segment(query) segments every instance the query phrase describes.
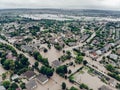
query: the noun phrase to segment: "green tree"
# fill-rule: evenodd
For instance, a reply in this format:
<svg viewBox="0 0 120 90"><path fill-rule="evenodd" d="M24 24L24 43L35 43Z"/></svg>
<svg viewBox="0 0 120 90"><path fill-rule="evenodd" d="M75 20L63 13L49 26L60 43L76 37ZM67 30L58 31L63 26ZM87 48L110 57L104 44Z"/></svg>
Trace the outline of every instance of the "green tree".
<svg viewBox="0 0 120 90"><path fill-rule="evenodd" d="M78 89L72 86L70 89L71 90L78 90Z"/></svg>
<svg viewBox="0 0 120 90"><path fill-rule="evenodd" d="M80 89L87 89L88 90L89 89L87 85L83 83L81 84L80 85Z"/></svg>
<svg viewBox="0 0 120 90"><path fill-rule="evenodd" d="M2 85L7 89L8 89L10 85L10 81L3 81Z"/></svg>
<svg viewBox="0 0 120 90"><path fill-rule="evenodd" d="M65 65L61 65L63 66L59 66L56 70L56 73L60 74L58 75L63 75L63 77L65 73L66 74L68 70L67 71L67 66Z"/></svg>
<svg viewBox="0 0 120 90"><path fill-rule="evenodd" d="M15 90L19 87L18 86L16 83L12 83L9 90Z"/></svg>
<svg viewBox="0 0 120 90"><path fill-rule="evenodd" d="M81 64L83 60L83 56L77 56L75 60L76 63Z"/></svg>
<svg viewBox="0 0 120 90"><path fill-rule="evenodd" d="M111 64L107 64L109 65L106 65L106 69L112 72L116 71L115 70L115 69Z"/></svg>
<svg viewBox="0 0 120 90"><path fill-rule="evenodd" d="M34 64L35 67L38 67L39 65L38 61L37 63L36 61Z"/></svg>
<svg viewBox="0 0 120 90"><path fill-rule="evenodd" d="M6 73L4 73L3 72L2 77L3 80L6 79Z"/></svg>
<svg viewBox="0 0 120 90"><path fill-rule="evenodd" d="M26 89L25 83L21 83L20 86L22 89Z"/></svg>
<svg viewBox="0 0 120 90"><path fill-rule="evenodd" d="M13 70L15 66L15 64L13 60L5 60L5 63L4 61L3 65L6 70L11 70L9 69Z"/></svg>
<svg viewBox="0 0 120 90"><path fill-rule="evenodd" d="M40 74L41 73L48 76L49 77L51 77L52 76L54 71L52 71L54 70L50 68L45 66L42 66L40 70Z"/></svg>
<svg viewBox="0 0 120 90"><path fill-rule="evenodd" d="M66 83L64 82L63 81L62 85L61 85L63 90L66 89Z"/></svg>

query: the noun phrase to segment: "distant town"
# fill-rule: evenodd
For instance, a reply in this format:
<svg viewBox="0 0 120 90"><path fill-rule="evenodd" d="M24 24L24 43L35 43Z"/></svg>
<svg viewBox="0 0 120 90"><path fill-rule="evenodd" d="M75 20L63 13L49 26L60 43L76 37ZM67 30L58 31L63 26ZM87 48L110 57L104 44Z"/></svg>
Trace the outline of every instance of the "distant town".
<svg viewBox="0 0 120 90"><path fill-rule="evenodd" d="M8 9L2 10L1 8L0 13L0 73L0 90L120 90L120 12L116 11L89 10L73 10L51 9L16 9L12 10Z"/></svg>

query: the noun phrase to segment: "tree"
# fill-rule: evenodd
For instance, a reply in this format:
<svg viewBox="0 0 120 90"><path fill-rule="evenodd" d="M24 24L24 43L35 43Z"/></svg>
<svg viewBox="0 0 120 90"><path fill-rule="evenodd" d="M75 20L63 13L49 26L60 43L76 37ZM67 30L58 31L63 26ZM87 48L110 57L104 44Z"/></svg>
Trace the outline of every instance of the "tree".
<svg viewBox="0 0 120 90"><path fill-rule="evenodd" d="M83 60L83 56L77 56L75 60L76 63L81 64Z"/></svg>
<svg viewBox="0 0 120 90"><path fill-rule="evenodd" d="M40 74L41 73L48 76L49 77L51 77L52 76L54 71L52 71L54 70L50 68L45 66L42 66L40 70Z"/></svg>
<svg viewBox="0 0 120 90"><path fill-rule="evenodd" d="M44 49L44 53L48 52L48 51L45 47Z"/></svg>
<svg viewBox="0 0 120 90"><path fill-rule="evenodd" d="M111 64L107 64L109 65L106 65L107 70L111 71L112 72L116 71L115 70L115 69Z"/></svg>
<svg viewBox="0 0 120 90"><path fill-rule="evenodd" d="M22 89L26 89L25 83L21 83L20 86Z"/></svg>
<svg viewBox="0 0 120 90"><path fill-rule="evenodd" d="M1 84L7 89L8 89L10 85L10 81L5 81Z"/></svg>
<svg viewBox="0 0 120 90"><path fill-rule="evenodd" d="M78 89L72 86L70 89L71 90L78 90Z"/></svg>
<svg viewBox="0 0 120 90"><path fill-rule="evenodd" d="M70 75L69 80L71 83L74 83L74 78L75 77L71 76Z"/></svg>
<svg viewBox="0 0 120 90"><path fill-rule="evenodd" d="M20 54L18 58L20 61L23 67L24 66L29 66L30 62L29 64L28 58L27 58L22 54Z"/></svg>
<svg viewBox="0 0 120 90"><path fill-rule="evenodd" d="M118 83L117 82L116 88L119 89L120 89L120 84Z"/></svg>
<svg viewBox="0 0 120 90"><path fill-rule="evenodd" d="M61 65L63 66L59 66L56 70L56 73L60 74L58 75L63 75L63 77L65 73L66 74L68 70L67 71L67 66L65 65Z"/></svg>
<svg viewBox="0 0 120 90"><path fill-rule="evenodd" d="M9 90L15 90L19 87L18 86L16 83L12 83Z"/></svg>
<svg viewBox="0 0 120 90"><path fill-rule="evenodd" d="M3 62L3 67L7 70L13 70L15 66L15 64L13 60L5 60L4 64Z"/></svg>
<svg viewBox="0 0 120 90"><path fill-rule="evenodd" d="M37 63L36 61L34 64L35 67L38 67L39 65L38 61Z"/></svg>
<svg viewBox="0 0 120 90"><path fill-rule="evenodd" d="M42 56L39 52L35 51L33 54L34 58L38 61L42 63L43 65L48 66L49 66L49 63L47 58L43 58Z"/></svg>
<svg viewBox="0 0 120 90"><path fill-rule="evenodd" d="M80 85L80 89L87 89L88 90L89 89L87 85L83 83L81 84Z"/></svg>
<svg viewBox="0 0 120 90"><path fill-rule="evenodd" d="M84 66L85 65L88 63L85 59L83 62Z"/></svg>
<svg viewBox="0 0 120 90"><path fill-rule="evenodd" d="M3 81L6 77L6 73L3 73L2 76Z"/></svg>
<svg viewBox="0 0 120 90"><path fill-rule="evenodd" d="M63 90L66 89L66 83L64 82L63 81L62 85L61 85Z"/></svg>

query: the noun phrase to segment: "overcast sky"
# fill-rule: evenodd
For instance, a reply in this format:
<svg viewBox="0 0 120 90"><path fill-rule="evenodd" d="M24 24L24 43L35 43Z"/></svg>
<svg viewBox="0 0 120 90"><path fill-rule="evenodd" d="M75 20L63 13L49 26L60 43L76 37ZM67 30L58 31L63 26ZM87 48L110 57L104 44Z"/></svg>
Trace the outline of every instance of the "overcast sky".
<svg viewBox="0 0 120 90"><path fill-rule="evenodd" d="M6 8L55 8L70 9L102 9L115 10L119 10L120 12L120 0L0 0L0 7L1 9Z"/></svg>

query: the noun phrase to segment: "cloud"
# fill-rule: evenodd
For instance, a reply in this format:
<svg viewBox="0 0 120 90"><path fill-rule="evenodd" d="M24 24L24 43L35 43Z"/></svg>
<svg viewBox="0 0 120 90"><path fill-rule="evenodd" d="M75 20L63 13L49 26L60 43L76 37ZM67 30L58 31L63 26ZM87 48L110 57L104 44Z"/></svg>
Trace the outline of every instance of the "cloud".
<svg viewBox="0 0 120 90"><path fill-rule="evenodd" d="M110 9L115 10L120 10L120 0L0 0L0 8L63 8L78 9L107 9L112 10Z"/></svg>

